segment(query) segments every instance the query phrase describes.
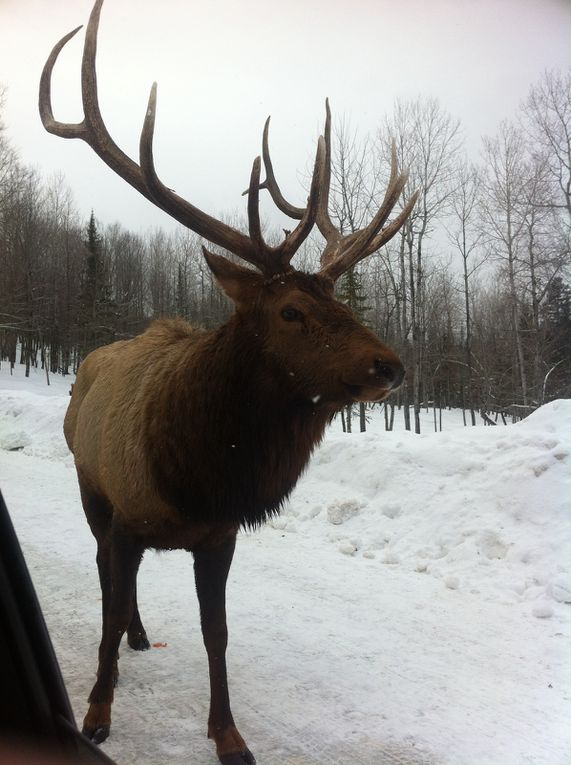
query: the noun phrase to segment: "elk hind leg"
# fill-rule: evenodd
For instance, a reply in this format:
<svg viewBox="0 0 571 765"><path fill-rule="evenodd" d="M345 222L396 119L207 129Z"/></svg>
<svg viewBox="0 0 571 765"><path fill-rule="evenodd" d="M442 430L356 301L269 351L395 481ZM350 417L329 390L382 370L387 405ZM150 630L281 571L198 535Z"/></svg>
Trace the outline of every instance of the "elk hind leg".
<svg viewBox="0 0 571 765"><path fill-rule="evenodd" d="M111 504L103 497L89 489L87 482L79 474L79 484L83 508L89 525L97 544L96 560L102 597L102 634L105 632L111 594L111 579L110 548L113 511ZM114 686L118 680L118 665L116 659L113 672Z"/></svg>
<svg viewBox="0 0 571 765"><path fill-rule="evenodd" d="M136 582L135 582L133 598L133 608L131 620L127 630L127 638L128 644L132 649L141 651L149 649L150 646L145 629L142 623L138 608Z"/></svg>
<svg viewBox="0 0 571 765"><path fill-rule="evenodd" d="M83 733L95 742L100 744L109 735L111 720L111 708L116 675L118 649L123 635L130 625L133 615L136 576L144 548L141 542L127 532L117 518L113 518L109 538L109 556L108 567L110 575L110 586L109 599L103 625L103 632L99 652L99 662L96 682L89 697L90 705L83 726Z"/></svg>
<svg viewBox="0 0 571 765"><path fill-rule="evenodd" d="M96 559L102 595L102 622L104 628L109 606L111 587L110 554L110 537L113 512L111 504L104 498L94 493L88 489L85 482L80 478L80 489L84 511L92 532L97 542L97 554ZM133 599L133 615L127 631L129 646L135 650L147 650L150 646L138 609L136 584ZM118 678L118 667L116 663L115 670L115 684Z"/></svg>

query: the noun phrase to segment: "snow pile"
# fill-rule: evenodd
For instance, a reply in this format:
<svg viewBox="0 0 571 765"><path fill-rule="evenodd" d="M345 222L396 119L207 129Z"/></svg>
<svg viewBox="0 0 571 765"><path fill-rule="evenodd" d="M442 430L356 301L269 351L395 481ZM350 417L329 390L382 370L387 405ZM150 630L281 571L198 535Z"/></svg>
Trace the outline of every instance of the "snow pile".
<svg viewBox="0 0 571 765"><path fill-rule="evenodd" d="M62 426L65 412L69 403L69 394L71 383L75 380L71 376L64 378L58 375L50 376L50 386L47 385L45 372L40 369L32 367L28 378L25 377L23 365L18 364L11 371L8 362L1 362L0 367L0 450L11 451L20 451L25 455L38 457L49 460L67 460L71 459L63 434Z"/></svg>
<svg viewBox="0 0 571 765"><path fill-rule="evenodd" d="M409 432L348 435L331 431L299 484L284 514L272 524L279 530L315 534L336 545L341 553L373 559L442 579L447 587L501 602L532 601L540 616L550 615L552 602L571 602L571 472L570 467L571 401L563 400L548 404L520 423L505 427L479 427L419 436Z"/></svg>
<svg viewBox="0 0 571 765"><path fill-rule="evenodd" d="M44 396L23 391L17 393L0 391L0 449L8 451L21 451L26 455L51 460L68 460L72 459L65 441L62 428L63 419L69 402L69 397L55 396L48 398Z"/></svg>

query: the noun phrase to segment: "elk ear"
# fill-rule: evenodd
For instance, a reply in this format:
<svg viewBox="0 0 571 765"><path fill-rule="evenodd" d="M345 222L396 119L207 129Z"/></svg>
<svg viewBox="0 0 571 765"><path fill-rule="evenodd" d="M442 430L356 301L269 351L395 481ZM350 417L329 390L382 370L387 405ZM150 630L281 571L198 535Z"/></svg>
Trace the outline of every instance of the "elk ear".
<svg viewBox="0 0 571 765"><path fill-rule="evenodd" d="M210 252L203 247L203 253L207 263L216 280L229 298L238 306L242 304L251 304L264 281L263 275L252 270L236 264L224 257Z"/></svg>

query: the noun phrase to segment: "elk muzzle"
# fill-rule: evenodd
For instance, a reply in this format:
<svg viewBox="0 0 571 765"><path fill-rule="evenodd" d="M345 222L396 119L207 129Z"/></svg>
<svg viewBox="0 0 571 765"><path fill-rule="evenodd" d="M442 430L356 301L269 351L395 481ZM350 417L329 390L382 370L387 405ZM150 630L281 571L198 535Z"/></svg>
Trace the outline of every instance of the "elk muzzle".
<svg viewBox="0 0 571 765"><path fill-rule="evenodd" d="M404 367L396 355L392 354L382 358L378 357L368 364L364 372L354 371L343 383L351 399L356 402L376 402L384 400L390 393L401 385L405 375Z"/></svg>
<svg viewBox="0 0 571 765"><path fill-rule="evenodd" d="M374 375L380 382L384 382L390 390L395 390L402 384L405 374L404 368L400 360L396 359L393 361L387 361L380 359L375 359L374 366Z"/></svg>

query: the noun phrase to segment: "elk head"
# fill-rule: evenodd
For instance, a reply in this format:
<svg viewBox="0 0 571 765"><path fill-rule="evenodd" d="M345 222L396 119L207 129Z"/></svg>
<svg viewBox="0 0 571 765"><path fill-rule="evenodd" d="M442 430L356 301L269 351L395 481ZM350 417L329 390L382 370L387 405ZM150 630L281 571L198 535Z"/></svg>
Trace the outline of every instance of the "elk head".
<svg viewBox="0 0 571 765"><path fill-rule="evenodd" d="M202 248L205 258L216 279L236 306L236 321L259 337L268 365L304 398L326 402L335 408L353 401L379 401L400 384L405 373L397 356L353 317L349 309L334 298L334 283L344 273L390 240L404 224L416 201L415 193L392 223L386 223L405 186L409 174L399 171L393 145L390 179L383 203L367 227L343 236L332 223L328 210L331 169L331 115L327 101L325 133L319 138L307 206L299 209L285 200L276 181L268 147L269 117L263 134L263 159L267 180L260 182L262 159L255 158L247 191L248 235L208 215L165 186L156 173L153 156L153 139L156 105L156 83L152 87L140 140L139 165L116 145L104 125L98 105L95 60L99 19L103 0L96 0L87 28L82 63L82 96L85 119L76 125L55 121L51 104L51 73L62 47L78 32L79 27L61 39L51 52L42 73L39 98L40 115L46 130L63 138L82 138L114 171L158 207L201 236L257 268L256 272ZM278 209L299 222L277 247L268 245L262 235L259 211L259 191L267 188ZM317 274L299 272L290 265L293 257L315 224L326 241Z"/></svg>

